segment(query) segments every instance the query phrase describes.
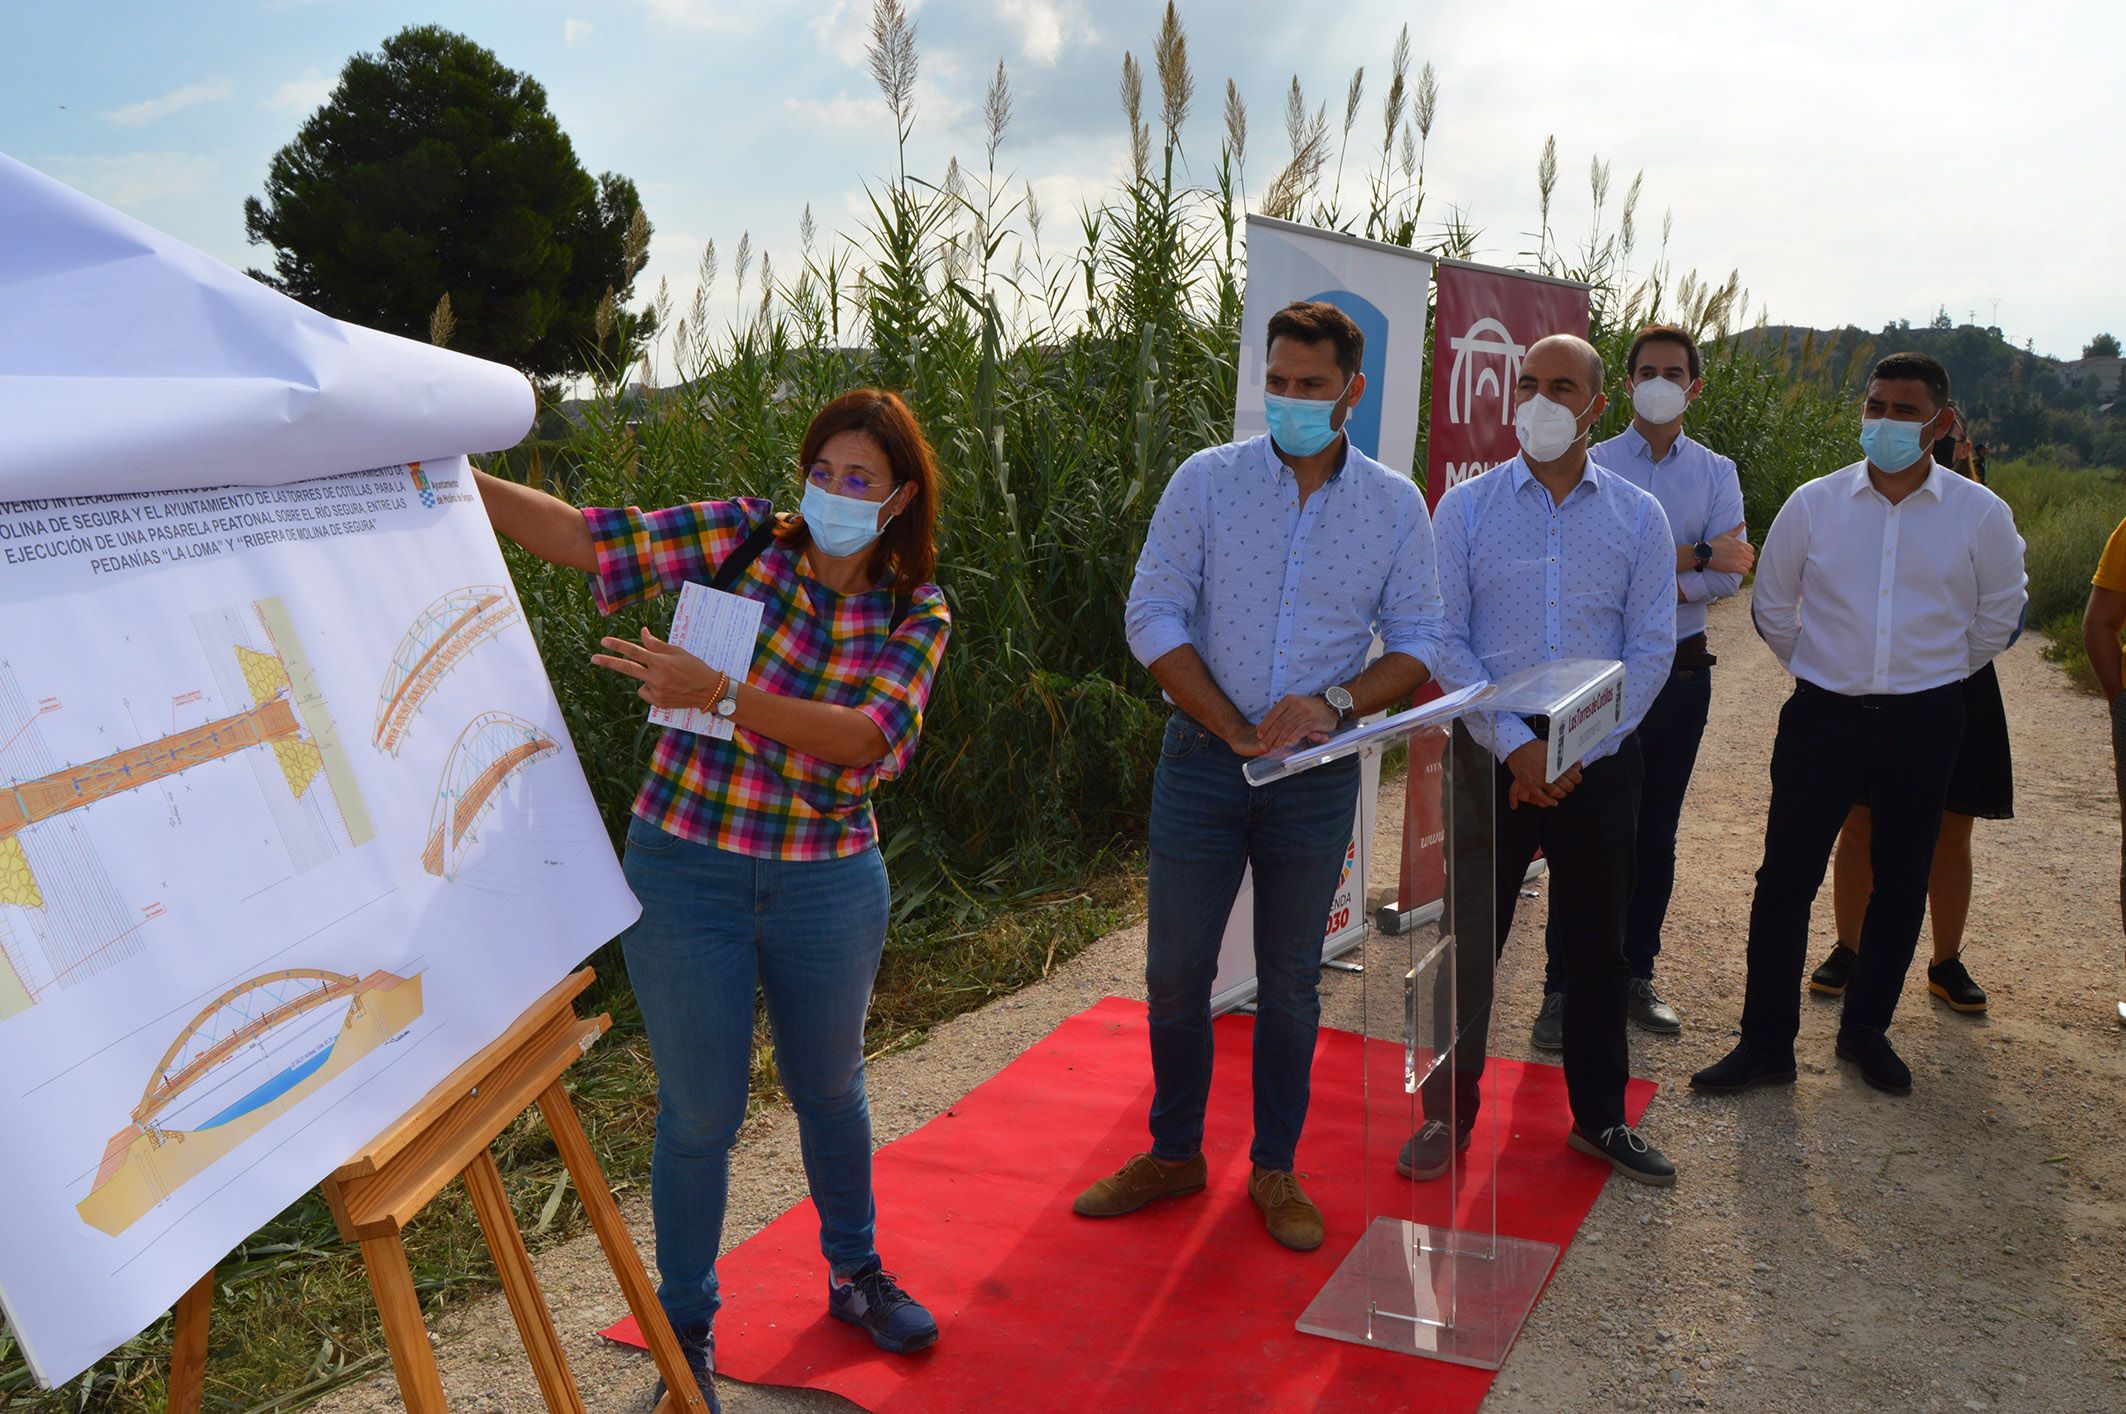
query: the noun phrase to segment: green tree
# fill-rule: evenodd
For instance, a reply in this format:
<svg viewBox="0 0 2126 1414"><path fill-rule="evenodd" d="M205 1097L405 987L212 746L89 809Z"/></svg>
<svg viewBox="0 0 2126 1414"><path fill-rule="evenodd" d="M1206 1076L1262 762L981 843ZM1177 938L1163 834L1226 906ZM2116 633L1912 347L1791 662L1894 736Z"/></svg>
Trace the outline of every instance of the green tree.
<svg viewBox="0 0 2126 1414"><path fill-rule="evenodd" d="M2084 348L2082 357L2121 357L2121 342L2114 334L2102 333L2093 338Z"/></svg>
<svg viewBox="0 0 2126 1414"><path fill-rule="evenodd" d="M373 52L350 58L332 95L271 162L263 198L246 199L246 230L252 242L273 247L274 273L253 275L330 315L418 339L430 338L441 299L450 299L450 346L550 379L583 372L601 345L612 355L649 329L650 313L622 314L651 231L632 181L610 172L592 180L550 111L540 83L503 65L492 51L440 27L406 28Z"/></svg>

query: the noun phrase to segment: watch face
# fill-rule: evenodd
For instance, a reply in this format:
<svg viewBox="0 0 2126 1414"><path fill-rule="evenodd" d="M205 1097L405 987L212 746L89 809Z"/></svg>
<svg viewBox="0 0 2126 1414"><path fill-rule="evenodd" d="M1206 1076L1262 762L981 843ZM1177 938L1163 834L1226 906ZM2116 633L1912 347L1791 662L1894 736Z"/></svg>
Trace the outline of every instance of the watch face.
<svg viewBox="0 0 2126 1414"><path fill-rule="evenodd" d="M1339 712L1349 712L1352 706L1352 699L1348 691L1340 686L1332 686L1325 691L1323 695L1326 701Z"/></svg>
<svg viewBox="0 0 2126 1414"><path fill-rule="evenodd" d="M716 703L714 709L716 715L726 718L734 716L737 705L735 698L725 698Z"/></svg>

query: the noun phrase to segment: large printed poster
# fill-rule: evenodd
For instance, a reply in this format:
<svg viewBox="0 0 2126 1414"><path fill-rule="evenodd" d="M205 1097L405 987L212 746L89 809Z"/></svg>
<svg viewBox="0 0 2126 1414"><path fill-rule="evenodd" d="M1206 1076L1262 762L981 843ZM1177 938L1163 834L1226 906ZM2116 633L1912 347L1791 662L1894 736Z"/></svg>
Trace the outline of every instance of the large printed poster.
<svg viewBox="0 0 2126 1414"><path fill-rule="evenodd" d="M0 1303L41 1380L63 1382L149 1324L224 1254L394 1120L636 914L463 459L273 486L0 502L0 1134Z"/></svg>
<svg viewBox="0 0 2126 1414"><path fill-rule="evenodd" d="M1425 322L1433 259L1421 252L1250 214L1247 221L1247 281L1242 318L1235 419L1236 437L1249 438L1267 430L1262 397L1268 318L1295 300L1323 300L1348 313L1365 337L1361 368L1368 386L1344 427L1357 449L1407 476L1412 472L1420 419ZM1351 948L1363 937L1369 856L1379 778L1378 757L1365 758L1353 841L1323 930L1326 956ZM1213 992L1214 1006L1224 1008L1248 999L1254 988L1252 873L1245 876L1223 939Z"/></svg>

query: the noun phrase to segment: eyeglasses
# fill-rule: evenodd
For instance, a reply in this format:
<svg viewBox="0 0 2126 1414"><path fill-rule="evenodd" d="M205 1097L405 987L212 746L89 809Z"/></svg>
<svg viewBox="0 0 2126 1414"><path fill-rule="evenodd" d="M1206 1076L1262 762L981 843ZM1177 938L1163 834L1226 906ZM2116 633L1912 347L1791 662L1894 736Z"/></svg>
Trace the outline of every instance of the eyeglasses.
<svg viewBox="0 0 2126 1414"><path fill-rule="evenodd" d="M857 474L837 475L826 463L815 463L807 469L807 477L810 482L827 491L862 499L871 499L876 491L890 488L876 484Z"/></svg>

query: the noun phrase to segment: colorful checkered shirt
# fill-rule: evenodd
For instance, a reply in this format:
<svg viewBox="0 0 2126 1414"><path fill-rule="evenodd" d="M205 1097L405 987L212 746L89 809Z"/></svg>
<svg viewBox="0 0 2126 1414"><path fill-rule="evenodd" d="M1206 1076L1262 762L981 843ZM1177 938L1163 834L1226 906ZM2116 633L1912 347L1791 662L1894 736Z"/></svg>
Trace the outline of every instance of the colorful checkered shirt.
<svg viewBox="0 0 2126 1414"><path fill-rule="evenodd" d="M845 857L873 847L877 834L869 796L877 784L900 775L914 753L927 700L949 636L950 614L940 588L926 584L914 593L906 620L889 634L895 599L890 587L843 596L803 574L800 553L774 541L731 588L765 605L748 683L766 692L855 708L875 722L887 742L887 754L872 766L844 768L741 728L728 741L676 730L664 731L632 813L674 835L752 857L805 861ZM595 541L597 568L591 579L598 606L604 614L696 581L705 584L772 508L762 499L696 502L646 513L638 509L586 508L583 513Z"/></svg>

